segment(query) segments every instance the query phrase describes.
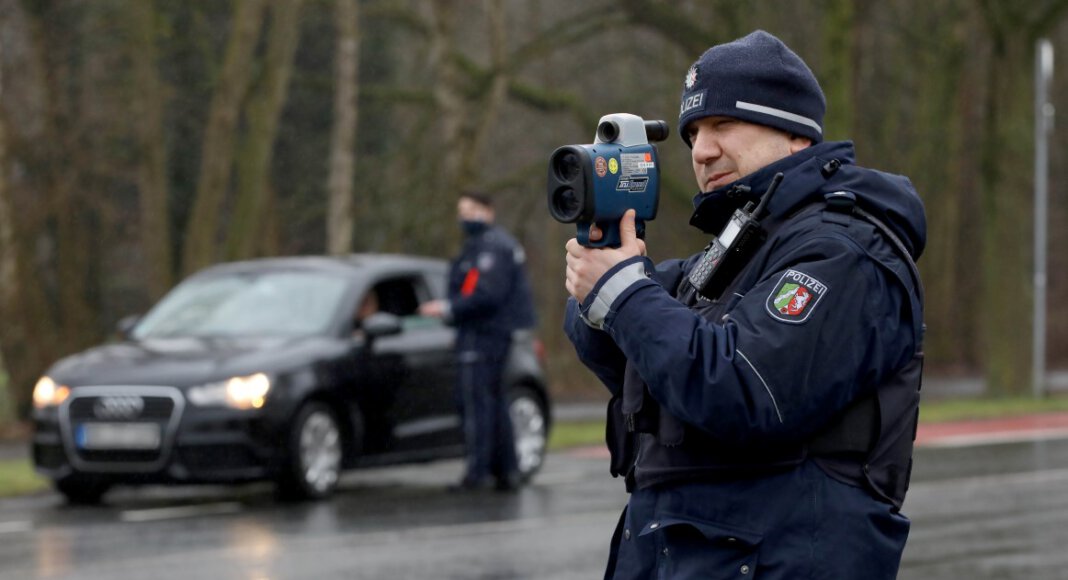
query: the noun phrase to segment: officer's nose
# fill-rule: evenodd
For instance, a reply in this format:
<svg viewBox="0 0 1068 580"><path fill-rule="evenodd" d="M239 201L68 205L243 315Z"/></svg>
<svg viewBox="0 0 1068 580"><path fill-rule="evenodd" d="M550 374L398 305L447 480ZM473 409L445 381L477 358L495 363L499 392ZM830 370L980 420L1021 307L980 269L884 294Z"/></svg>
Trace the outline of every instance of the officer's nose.
<svg viewBox="0 0 1068 580"><path fill-rule="evenodd" d="M691 141L693 145L691 154L695 165L705 165L721 156L722 151L713 131L709 130L706 127L700 126L691 135Z"/></svg>

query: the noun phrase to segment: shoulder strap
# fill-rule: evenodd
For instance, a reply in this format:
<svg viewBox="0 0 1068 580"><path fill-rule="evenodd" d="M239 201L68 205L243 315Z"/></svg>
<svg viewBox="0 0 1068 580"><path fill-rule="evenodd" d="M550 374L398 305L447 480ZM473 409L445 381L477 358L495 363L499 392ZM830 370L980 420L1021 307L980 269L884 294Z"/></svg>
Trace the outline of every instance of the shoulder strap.
<svg viewBox="0 0 1068 580"><path fill-rule="evenodd" d="M925 301L925 293L918 268L909 251L899 237L883 222L857 205L855 195L850 192L841 191L825 194L825 201L828 211L854 215L872 224L880 233L884 235L908 269L916 292L918 312L913 310L919 326L916 330L916 351L922 350L922 343L925 332L925 326L922 321Z"/></svg>

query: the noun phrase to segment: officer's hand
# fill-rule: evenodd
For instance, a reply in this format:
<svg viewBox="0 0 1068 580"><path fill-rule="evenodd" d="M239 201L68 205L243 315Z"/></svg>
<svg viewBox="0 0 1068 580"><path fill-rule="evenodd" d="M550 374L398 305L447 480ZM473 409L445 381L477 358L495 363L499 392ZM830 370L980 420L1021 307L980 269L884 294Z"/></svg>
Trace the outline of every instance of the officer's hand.
<svg viewBox="0 0 1068 580"><path fill-rule="evenodd" d="M620 262L633 257L646 254L645 242L637 238L634 210L627 210L620 222L621 246L617 248L590 248L582 246L574 237L566 243L567 254L566 259L567 264L565 285L569 293L579 301L583 301L599 280L607 271Z"/></svg>
<svg viewBox="0 0 1068 580"><path fill-rule="evenodd" d="M419 314L423 316L441 318L444 316L445 308L445 302L442 300L432 300L419 305Z"/></svg>

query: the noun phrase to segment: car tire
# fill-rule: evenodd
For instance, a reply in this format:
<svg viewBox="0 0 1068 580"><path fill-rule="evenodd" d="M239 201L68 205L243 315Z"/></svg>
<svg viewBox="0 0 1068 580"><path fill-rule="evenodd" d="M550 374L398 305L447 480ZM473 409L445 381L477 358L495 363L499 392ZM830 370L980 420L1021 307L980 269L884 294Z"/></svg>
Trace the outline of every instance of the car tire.
<svg viewBox="0 0 1068 580"><path fill-rule="evenodd" d="M547 410L543 400L534 389L520 384L510 389L509 412L512 423L520 481L524 483L529 482L543 465L547 448L549 424Z"/></svg>
<svg viewBox="0 0 1068 580"><path fill-rule="evenodd" d="M277 487L280 497L287 500L316 500L329 497L336 489L341 472L343 452L342 430L335 414L328 406L320 402L314 401L304 405L294 418L288 435L286 459L277 483Z"/></svg>
<svg viewBox="0 0 1068 580"><path fill-rule="evenodd" d="M67 502L74 505L96 505L101 503L102 497L111 487L111 483L95 477L79 475L71 475L54 481L54 488L66 498Z"/></svg>

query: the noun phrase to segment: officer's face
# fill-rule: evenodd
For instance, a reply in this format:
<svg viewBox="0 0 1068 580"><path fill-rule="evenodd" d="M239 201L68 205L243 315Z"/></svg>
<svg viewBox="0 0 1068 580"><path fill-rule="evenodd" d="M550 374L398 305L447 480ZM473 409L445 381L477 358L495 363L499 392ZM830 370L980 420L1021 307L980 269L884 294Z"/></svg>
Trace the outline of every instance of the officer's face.
<svg viewBox="0 0 1068 580"><path fill-rule="evenodd" d="M792 136L776 129L722 116L714 116L695 120L686 127L693 144L692 159L695 175L700 191L705 192L717 189L809 146L812 142L806 138Z"/></svg>
<svg viewBox="0 0 1068 580"><path fill-rule="evenodd" d="M492 223L494 215L493 209L483 205L471 199L465 197L458 200L457 211L458 216L461 221L472 221Z"/></svg>

